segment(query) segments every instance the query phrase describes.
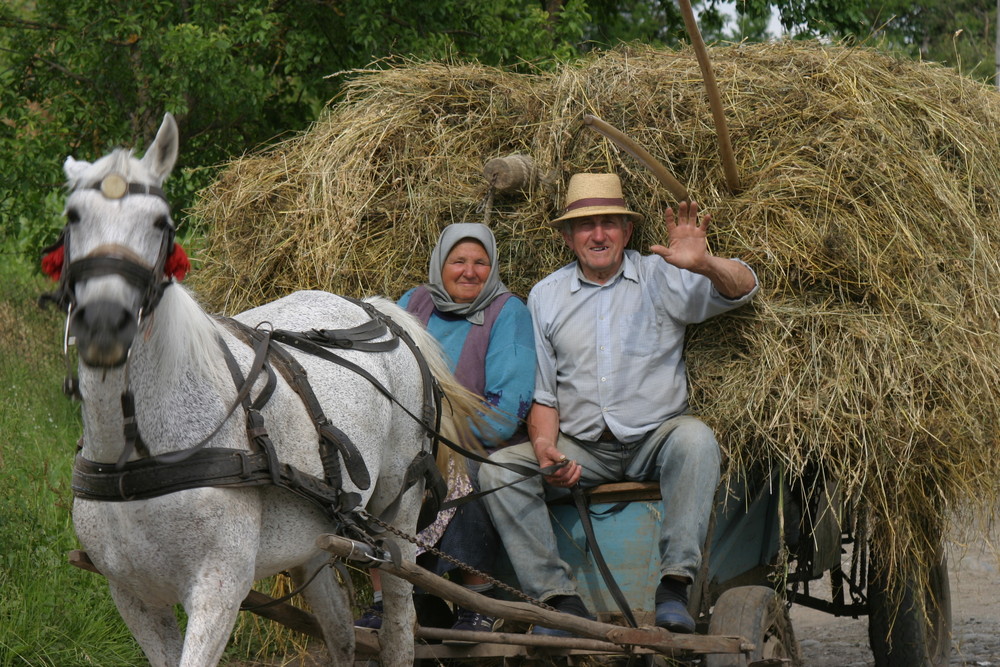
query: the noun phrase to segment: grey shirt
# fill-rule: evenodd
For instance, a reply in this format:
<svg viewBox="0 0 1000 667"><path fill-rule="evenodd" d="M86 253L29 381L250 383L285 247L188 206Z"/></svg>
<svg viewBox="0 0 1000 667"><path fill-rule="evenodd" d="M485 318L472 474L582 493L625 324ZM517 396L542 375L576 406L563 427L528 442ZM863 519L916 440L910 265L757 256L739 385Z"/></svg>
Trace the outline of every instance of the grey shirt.
<svg viewBox="0 0 1000 667"><path fill-rule="evenodd" d="M634 442L671 417L686 411L688 395L683 350L685 327L738 307L749 301L758 290L758 285L744 297L733 300L722 297L706 277L672 266L657 255L644 256L633 250L627 250L619 273L602 286L584 278L576 262L563 267L536 284L527 299L534 327L537 360L534 401L559 411L561 432L584 440L595 441L607 427L620 442Z"/></svg>

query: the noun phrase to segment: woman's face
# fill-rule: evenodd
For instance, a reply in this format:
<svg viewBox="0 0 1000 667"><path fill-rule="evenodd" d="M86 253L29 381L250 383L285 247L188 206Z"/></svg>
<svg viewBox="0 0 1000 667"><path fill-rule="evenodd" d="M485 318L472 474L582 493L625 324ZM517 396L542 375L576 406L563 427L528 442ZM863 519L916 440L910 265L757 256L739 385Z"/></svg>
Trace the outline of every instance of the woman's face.
<svg viewBox="0 0 1000 667"><path fill-rule="evenodd" d="M443 287L456 303L471 303L479 295L490 272L491 266L487 252L482 244L474 240L463 240L456 244L447 255L441 270Z"/></svg>

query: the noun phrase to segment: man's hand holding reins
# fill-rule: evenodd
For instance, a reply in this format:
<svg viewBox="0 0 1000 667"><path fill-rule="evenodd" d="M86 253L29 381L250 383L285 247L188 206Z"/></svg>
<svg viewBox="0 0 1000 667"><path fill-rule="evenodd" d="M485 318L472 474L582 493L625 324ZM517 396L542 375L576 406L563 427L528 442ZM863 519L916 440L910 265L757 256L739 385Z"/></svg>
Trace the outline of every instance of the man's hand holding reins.
<svg viewBox="0 0 1000 667"><path fill-rule="evenodd" d="M552 474L544 477L545 481L551 485L557 487L569 488L576 484L582 475L582 467L575 461L570 460L553 445L541 447L536 447L535 451L540 467L544 468L552 466L558 466L557 470Z"/></svg>

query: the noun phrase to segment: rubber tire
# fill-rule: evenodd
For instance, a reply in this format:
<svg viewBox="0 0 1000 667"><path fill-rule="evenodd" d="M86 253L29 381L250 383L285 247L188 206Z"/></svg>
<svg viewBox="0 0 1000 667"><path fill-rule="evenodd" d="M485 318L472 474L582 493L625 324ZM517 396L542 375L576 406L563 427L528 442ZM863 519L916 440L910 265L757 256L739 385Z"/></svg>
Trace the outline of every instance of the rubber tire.
<svg viewBox="0 0 1000 667"><path fill-rule="evenodd" d="M756 647L750 654L706 654L705 667L745 667L753 662L767 658L781 658L789 660L792 666L801 665L799 649L786 608L773 589L763 586L743 586L726 590L715 603L709 623L708 634L713 635L741 636Z"/></svg>
<svg viewBox="0 0 1000 667"><path fill-rule="evenodd" d="M946 667L950 662L952 621L950 588L946 558L942 555L939 563L931 568L929 575L929 585L925 595L920 595L914 581L907 581L893 622L894 605L890 587L873 562L869 577L867 591L869 606L869 639L876 667ZM929 610L925 617L924 608Z"/></svg>

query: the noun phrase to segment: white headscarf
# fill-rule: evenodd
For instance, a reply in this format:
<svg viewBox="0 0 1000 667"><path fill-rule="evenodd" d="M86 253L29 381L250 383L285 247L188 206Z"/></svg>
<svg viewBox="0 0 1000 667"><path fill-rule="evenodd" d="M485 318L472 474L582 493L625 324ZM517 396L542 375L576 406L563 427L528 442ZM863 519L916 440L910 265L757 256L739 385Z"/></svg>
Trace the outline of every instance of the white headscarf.
<svg viewBox="0 0 1000 667"><path fill-rule="evenodd" d="M495 237L489 228L484 225L476 223L455 223L444 228L431 255L429 266L429 280L427 286L437 310L463 316L473 324L483 324L484 320L483 310L498 296L509 291L499 277ZM469 239L477 241L484 246L490 262L490 272L478 296L470 303L456 303L444 287L442 279L442 268L449 253L459 242Z"/></svg>

